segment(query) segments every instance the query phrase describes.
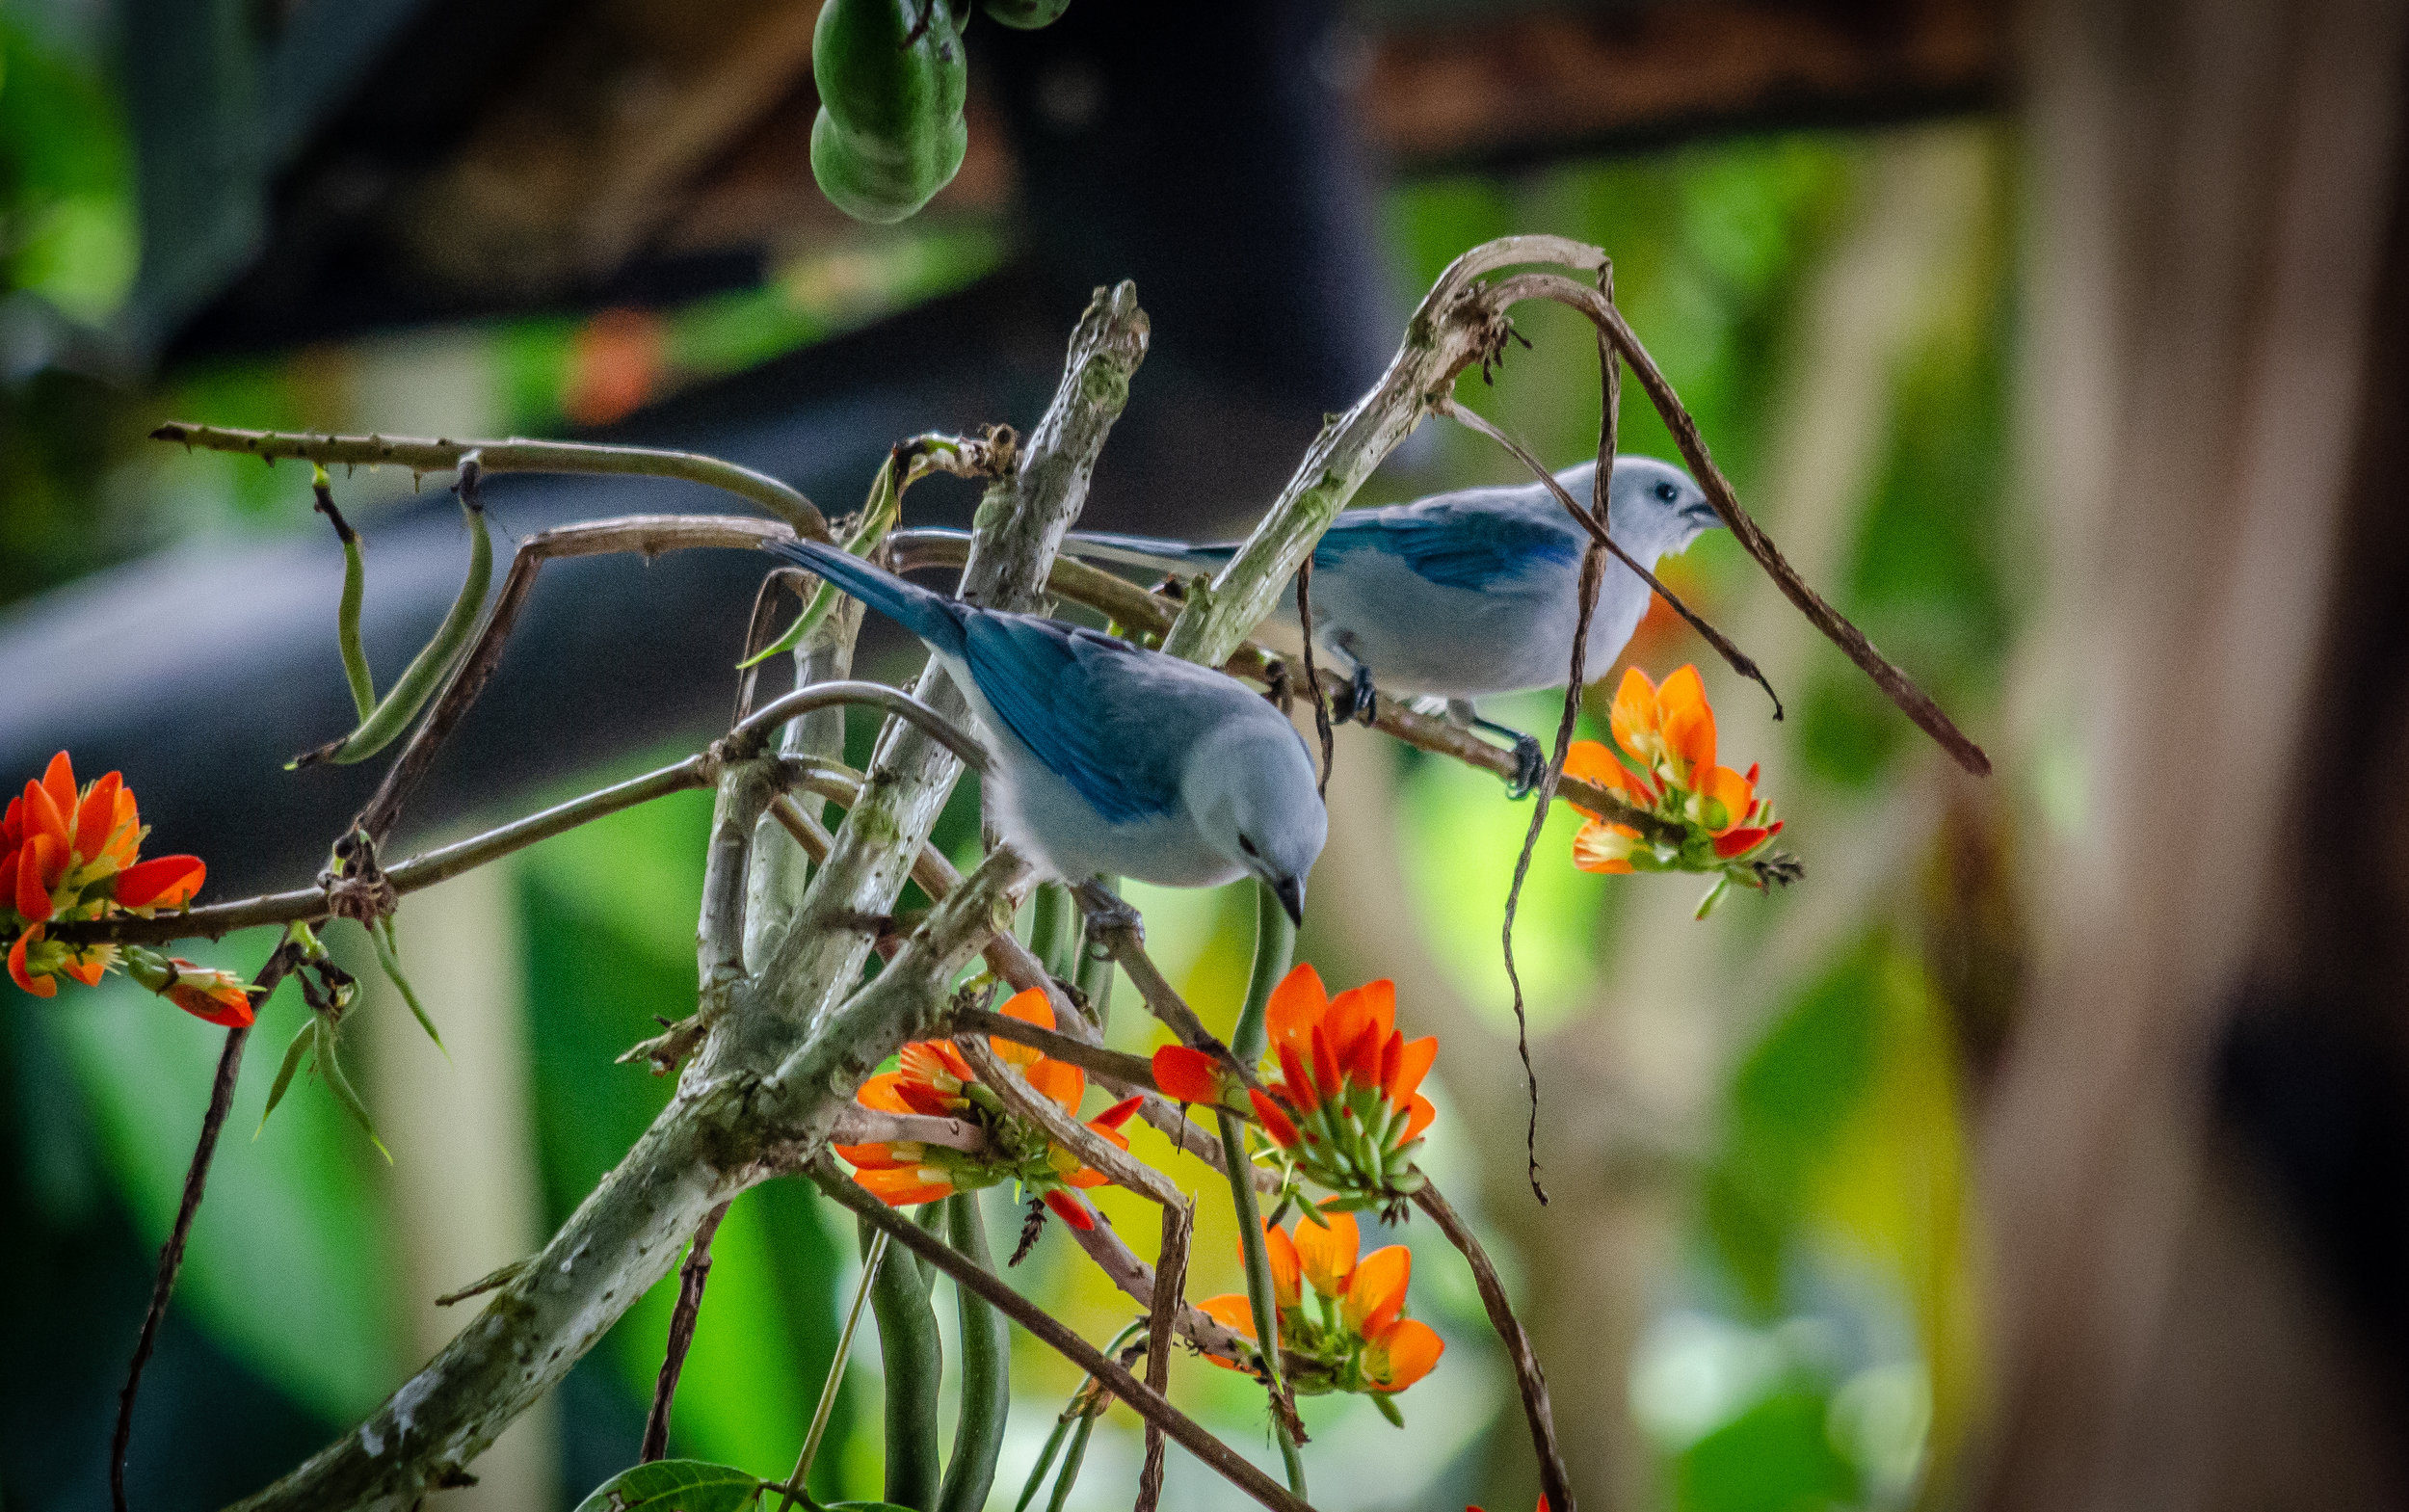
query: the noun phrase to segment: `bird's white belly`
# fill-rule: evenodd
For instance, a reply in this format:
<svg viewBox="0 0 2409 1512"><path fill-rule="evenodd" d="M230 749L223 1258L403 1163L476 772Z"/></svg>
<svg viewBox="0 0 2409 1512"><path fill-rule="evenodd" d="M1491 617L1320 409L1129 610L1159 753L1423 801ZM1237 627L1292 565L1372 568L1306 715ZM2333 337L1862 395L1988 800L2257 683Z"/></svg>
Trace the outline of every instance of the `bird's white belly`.
<svg viewBox="0 0 2409 1512"><path fill-rule="evenodd" d="M1369 668L1379 685L1392 692L1464 699L1564 684L1569 668L1572 635L1578 617L1575 578L1566 572L1533 572L1481 592L1432 583L1392 558L1365 553L1359 564L1315 575L1311 593L1320 644ZM1602 676L1635 626L1646 603L1644 584L1618 564L1610 564L1591 629L1588 673Z"/></svg>
<svg viewBox="0 0 2409 1512"><path fill-rule="evenodd" d="M1100 874L1129 877L1160 886L1188 888L1219 885L1240 877L1242 869L1199 842L1195 826L1184 811L1118 824L1106 821L1066 783L1026 754L1015 741L1009 756L992 766L986 784L991 815L1002 835L1050 875L1073 883Z"/></svg>

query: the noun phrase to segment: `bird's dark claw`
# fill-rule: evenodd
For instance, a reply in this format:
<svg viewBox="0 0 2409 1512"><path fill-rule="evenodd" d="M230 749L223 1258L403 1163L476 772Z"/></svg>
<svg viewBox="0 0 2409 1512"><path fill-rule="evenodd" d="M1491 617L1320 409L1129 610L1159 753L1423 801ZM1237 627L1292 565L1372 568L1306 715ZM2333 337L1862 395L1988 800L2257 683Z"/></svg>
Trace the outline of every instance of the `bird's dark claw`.
<svg viewBox="0 0 2409 1512"><path fill-rule="evenodd" d="M1508 795L1510 799L1521 799L1535 791L1545 774L1548 761L1539 740L1531 734L1517 732L1513 749L1517 771L1509 784Z"/></svg>
<svg viewBox="0 0 2409 1512"><path fill-rule="evenodd" d="M1087 918L1091 935L1123 930L1133 931L1143 940L1143 917L1136 909L1094 880L1079 882L1072 889L1073 896Z"/></svg>
<svg viewBox="0 0 2409 1512"><path fill-rule="evenodd" d="M1378 694L1369 668L1360 663L1355 668L1348 685L1332 701L1332 717L1340 724L1352 720L1369 728L1377 718Z"/></svg>

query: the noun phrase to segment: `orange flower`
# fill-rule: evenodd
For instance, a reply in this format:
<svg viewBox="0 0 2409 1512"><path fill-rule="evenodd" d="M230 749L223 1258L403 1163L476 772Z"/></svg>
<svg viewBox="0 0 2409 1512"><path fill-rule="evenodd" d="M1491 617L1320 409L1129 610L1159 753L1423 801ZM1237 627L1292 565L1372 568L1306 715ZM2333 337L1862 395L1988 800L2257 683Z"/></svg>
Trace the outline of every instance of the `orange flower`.
<svg viewBox="0 0 2409 1512"><path fill-rule="evenodd" d="M183 906L206 879L204 862L189 854L139 862L139 847L146 834L135 798L115 771L79 789L68 753L56 753L40 781L30 782L0 814L0 931L14 933L8 951L9 973L19 988L38 996L52 996L59 974L91 986L119 959L113 945L66 945L49 939L49 925ZM212 1012L233 1012L230 1004L221 999Z"/></svg>
<svg viewBox="0 0 2409 1512"><path fill-rule="evenodd" d="M864 1107L887 1112L960 1119L981 1128L986 1149L976 1154L914 1141L900 1140L835 1147L836 1153L857 1168L856 1180L892 1207L913 1206L1011 1179L1077 1229L1093 1229L1096 1217L1070 1190L1097 1186L1108 1180L1032 1125L1013 1114L949 1041L907 1043L900 1053L898 1070L872 1076L860 1086L856 1099ZM990 1037L990 1048L1042 1094L1074 1116L1085 1092L1085 1072L1015 1041ZM1046 994L1033 988L1011 998L1002 1009L1004 1015L1050 1031L1056 1023ZM1099 1137L1125 1151L1128 1139L1120 1130L1143 1101L1132 1096L1086 1124Z"/></svg>
<svg viewBox="0 0 2409 1512"><path fill-rule="evenodd" d="M247 1026L254 1021L255 1010L247 982L235 973L202 967L179 957L168 957L143 946L130 946L123 952L129 977L202 1021L227 1027Z"/></svg>
<svg viewBox="0 0 2409 1512"><path fill-rule="evenodd" d="M1262 1088L1244 1086L1227 1065L1204 1050L1174 1045L1155 1050L1152 1067L1159 1089L1178 1101L1233 1106L1241 1090L1289 1177L1309 1176L1353 1208L1399 1202L1420 1184L1411 1160L1436 1108L1418 1090L1439 1050L1435 1036L1409 1041L1394 1027L1395 985L1386 978L1331 996L1311 965L1300 963L1274 991L1266 1006L1267 1073L1276 1067L1278 1076Z"/></svg>
<svg viewBox="0 0 2409 1512"><path fill-rule="evenodd" d="M1427 1324L1403 1316L1413 1260L1404 1246L1388 1246L1358 1259L1360 1236L1356 1219L1342 1210L1300 1217L1293 1234L1268 1223L1264 1232L1271 1261L1282 1351L1292 1360L1290 1385L1302 1394L1340 1392L1394 1393L1430 1373L1445 1345ZM1254 1315L1247 1296L1233 1293L1204 1299L1198 1308L1246 1338L1255 1337ZM1216 1363L1234 1369L1234 1363L1214 1357Z"/></svg>
<svg viewBox="0 0 2409 1512"><path fill-rule="evenodd" d="M1762 888L1764 875L1751 863L1782 826L1755 790L1760 770L1753 765L1745 775L1718 763L1716 721L1695 666L1684 665L1656 686L1636 667L1627 669L1610 709L1611 745L1580 740L1566 754L1565 774L1606 790L1679 833L1671 838L1650 838L1635 828L1575 804L1586 820L1574 844L1574 862L1580 869L1607 873L1683 870L1718 875L1718 884L1699 912L1703 915L1730 880Z"/></svg>

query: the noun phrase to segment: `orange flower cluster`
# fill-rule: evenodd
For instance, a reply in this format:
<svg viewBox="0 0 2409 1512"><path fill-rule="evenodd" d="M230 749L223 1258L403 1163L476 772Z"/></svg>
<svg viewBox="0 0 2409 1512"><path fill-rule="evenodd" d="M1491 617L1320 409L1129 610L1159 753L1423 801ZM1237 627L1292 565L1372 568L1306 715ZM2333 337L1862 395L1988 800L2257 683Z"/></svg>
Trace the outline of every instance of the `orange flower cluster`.
<svg viewBox="0 0 2409 1512"><path fill-rule="evenodd" d="M897 1071L873 1075L858 1092L859 1103L873 1110L961 1119L977 1127L985 1136L985 1152L973 1154L917 1141L902 1140L836 1147L837 1154L856 1167L858 1182L893 1207L913 1206L1013 1180L1076 1229L1093 1229L1096 1217L1069 1190L1094 1187L1107 1180L1037 1127L1013 1114L949 1041L931 1041L905 1045ZM989 1044L1000 1059L1016 1068L1034 1089L1075 1117L1085 1091L1085 1072L1015 1042L991 1037ZM1045 993L1032 989L1015 995L1001 1010L1007 1016L1050 1031L1056 1022ZM1112 1106L1086 1127L1122 1150L1128 1146L1120 1129L1142 1102L1133 1097Z"/></svg>
<svg viewBox="0 0 2409 1512"><path fill-rule="evenodd" d="M1411 1253L1401 1245L1388 1246L1359 1260L1360 1236L1356 1220L1344 1211L1301 1216L1293 1234L1274 1224L1264 1226L1283 1353L1287 1359L1288 1383L1300 1395L1343 1392L1383 1395L1401 1392L1430 1372L1443 1351L1444 1342L1429 1325L1403 1315L1412 1264ZM1207 1298L1197 1306L1245 1338L1256 1337L1253 1310L1246 1295L1233 1293ZM1233 1363L1209 1356L1228 1368Z"/></svg>
<svg viewBox="0 0 2409 1512"><path fill-rule="evenodd" d="M138 860L145 835L135 797L114 771L79 788L67 752L55 755L40 781L30 781L0 817L0 930L13 935L8 950L8 973L21 990L40 997L55 995L58 975L90 986L121 961L135 980L207 1021L232 1026L249 1024L253 1017L251 998L240 978L145 949L60 943L46 937L51 925L183 906L206 878L201 860L188 855Z"/></svg>
<svg viewBox="0 0 2409 1512"><path fill-rule="evenodd" d="M1638 668L1628 668L1610 709L1612 745L1576 741L1565 758L1565 774L1606 789L1681 832L1679 840L1654 840L1575 804L1586 820L1574 844L1575 865L1593 872L1690 871L1761 888L1761 878L1754 863L1784 827L1756 790L1759 768L1741 774L1718 763L1715 718L1695 666L1683 665L1656 686Z"/></svg>
<svg viewBox="0 0 2409 1512"><path fill-rule="evenodd" d="M1274 991L1265 1008L1269 1046L1280 1075L1264 1089L1241 1087L1226 1066L1204 1050L1174 1045L1154 1051L1154 1079L1167 1097L1190 1102L1222 1103L1244 1092L1290 1181L1302 1175L1334 1193L1340 1210L1394 1206L1421 1185L1413 1161L1436 1109L1417 1090L1436 1059L1436 1037L1409 1041L1394 1027L1395 985L1386 978L1330 996L1313 967L1300 963Z"/></svg>

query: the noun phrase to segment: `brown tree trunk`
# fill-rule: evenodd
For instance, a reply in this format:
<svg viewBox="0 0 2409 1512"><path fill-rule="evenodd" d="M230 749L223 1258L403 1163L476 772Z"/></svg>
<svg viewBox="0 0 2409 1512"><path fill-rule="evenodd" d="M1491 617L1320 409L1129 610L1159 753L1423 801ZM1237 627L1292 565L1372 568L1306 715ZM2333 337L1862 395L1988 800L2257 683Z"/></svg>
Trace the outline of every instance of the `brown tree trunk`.
<svg viewBox="0 0 2409 1512"><path fill-rule="evenodd" d="M1996 1508L2397 1507L2409 1489L2399 1433L2398 1340L2372 1339L2312 1197L2336 1175L2319 1147L2373 1153L2338 1206L2395 1202L2404 1126L2349 1089L2387 1086L2399 1066L2402 888L2378 835L2397 833L2403 810L2382 781L2401 768L2403 590L2401 319L2409 260L2400 233L2403 7L2392 0L2040 0L2028 17L2029 277L2025 478L2044 525L2047 591L2019 694L2023 772L2061 774L2027 877L2039 953L2032 995L1990 1097L1984 1132L1998 1371L1990 1435L1970 1471L1969 1500ZM2303 1053L2356 1040L2369 1053Z"/></svg>

